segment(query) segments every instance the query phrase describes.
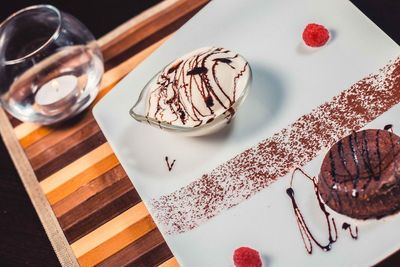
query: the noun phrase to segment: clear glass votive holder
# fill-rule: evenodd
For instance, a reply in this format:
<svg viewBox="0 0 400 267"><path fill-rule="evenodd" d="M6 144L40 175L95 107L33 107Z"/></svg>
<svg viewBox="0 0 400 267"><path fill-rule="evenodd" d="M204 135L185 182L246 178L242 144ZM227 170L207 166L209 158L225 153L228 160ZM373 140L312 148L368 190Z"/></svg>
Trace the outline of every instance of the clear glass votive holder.
<svg viewBox="0 0 400 267"><path fill-rule="evenodd" d="M12 15L0 24L0 102L3 108L19 120L32 122L47 125L59 122L79 113L90 105L96 97L104 68L102 55L94 37L86 27L74 17L61 11L51 5L37 5L20 10Z"/></svg>

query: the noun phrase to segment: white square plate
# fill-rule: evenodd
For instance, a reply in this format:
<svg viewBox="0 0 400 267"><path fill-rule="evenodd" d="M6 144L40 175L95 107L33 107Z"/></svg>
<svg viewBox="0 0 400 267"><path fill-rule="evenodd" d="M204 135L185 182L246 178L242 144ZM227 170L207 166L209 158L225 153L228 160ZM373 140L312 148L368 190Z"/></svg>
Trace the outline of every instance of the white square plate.
<svg viewBox="0 0 400 267"><path fill-rule="evenodd" d="M185 25L168 41L132 72L95 106L94 115L111 146L146 205L152 199L181 188L235 155L265 139L334 96L368 74L376 71L400 54L398 46L347 0L214 0ZM339 239L330 252L315 251L311 256L306 253L294 217L290 201L285 192L288 185L288 177L283 177L242 204L225 211L196 228L183 234L170 235L164 234L167 243L182 266L233 266L232 255L235 248L242 246L250 246L260 251L267 266L363 266L373 264L400 248L400 215L377 221L359 223L360 238L355 242L346 233L339 233ZM231 126L214 135L194 138L173 135L137 122L130 117L129 110L135 102L141 90L152 76L172 60L190 51L203 46L221 46L240 53L248 60L253 70L254 79L249 95ZM304 207L304 214L318 237L325 238L326 228L317 206L310 183L305 179L298 182L297 194L305 196L300 202ZM325 25L332 32L332 38L326 46L312 51L303 46L301 36L304 26L312 22ZM395 129L400 129L397 124L400 107L397 105L367 126L382 128L385 124L394 123ZM306 171L317 176L325 150L320 155L305 166ZM177 160L171 173L166 167L165 155Z"/></svg>

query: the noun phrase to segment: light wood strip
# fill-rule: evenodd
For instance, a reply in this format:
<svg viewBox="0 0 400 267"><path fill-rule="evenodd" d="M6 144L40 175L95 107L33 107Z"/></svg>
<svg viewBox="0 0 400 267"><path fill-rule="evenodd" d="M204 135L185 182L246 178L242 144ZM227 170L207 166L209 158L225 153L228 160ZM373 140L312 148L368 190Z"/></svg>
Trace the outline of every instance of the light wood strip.
<svg viewBox="0 0 400 267"><path fill-rule="evenodd" d="M71 247L75 254L81 266L91 266L98 263L117 252L155 228L155 225L143 203L141 202L123 213L72 244Z"/></svg>
<svg viewBox="0 0 400 267"><path fill-rule="evenodd" d="M21 140L20 138L20 143L23 148L25 148L32 144L38 140L48 135L53 132L53 128L51 128L46 126L40 127L38 124L37 126L39 127L32 127L31 130L32 130L30 133L26 132L28 135L24 136ZM22 126L26 123L23 123L16 127Z"/></svg>
<svg viewBox="0 0 400 267"><path fill-rule="evenodd" d="M0 129L1 135L13 161L24 186L29 196L47 235L54 250L62 266L78 266L78 263L71 249L53 212L42 191L34 173L24 152L17 139L10 123L4 110L0 106Z"/></svg>
<svg viewBox="0 0 400 267"><path fill-rule="evenodd" d="M118 27L98 40L98 43L102 49L105 60L107 60L117 55L162 29L180 18L202 6L210 0L199 0L195 1L181 0L165 0L140 14L140 16L135 17Z"/></svg>
<svg viewBox="0 0 400 267"><path fill-rule="evenodd" d="M53 205L69 195L74 192L82 186L88 183L106 172L119 164L118 160L114 154L110 154L103 159L91 165L85 169L85 165L79 166L82 170L80 173L74 176L70 179L65 179L65 183L59 183L55 184L57 181L53 184L48 186L55 189L50 190L46 195L50 204ZM45 189L49 190L48 187Z"/></svg>
<svg viewBox="0 0 400 267"><path fill-rule="evenodd" d="M180 267L180 266L178 262L175 257L174 257L170 259L158 266L159 267Z"/></svg>
<svg viewBox="0 0 400 267"><path fill-rule="evenodd" d="M31 133L41 127L39 124L29 123L31 122L26 122L24 123L23 123L14 128L14 131L16 136L18 140L20 140L27 135Z"/></svg>
<svg viewBox="0 0 400 267"><path fill-rule="evenodd" d="M113 153L111 148L107 142L87 154L79 159L68 165L62 169L45 179L40 184L45 194L47 194L63 184L72 178L78 175L91 166L99 162L105 158Z"/></svg>

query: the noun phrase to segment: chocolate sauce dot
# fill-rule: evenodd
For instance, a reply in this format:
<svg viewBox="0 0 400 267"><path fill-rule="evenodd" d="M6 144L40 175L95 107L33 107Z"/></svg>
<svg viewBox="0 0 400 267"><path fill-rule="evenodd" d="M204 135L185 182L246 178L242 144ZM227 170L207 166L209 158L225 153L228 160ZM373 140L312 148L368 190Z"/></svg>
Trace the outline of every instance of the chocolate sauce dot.
<svg viewBox="0 0 400 267"><path fill-rule="evenodd" d="M384 130L389 130L393 128L393 125L391 124L386 125L384 126Z"/></svg>
<svg viewBox="0 0 400 267"><path fill-rule="evenodd" d="M209 123L213 121L214 119L215 118L210 118L209 121L208 119L206 123Z"/></svg>
<svg viewBox="0 0 400 267"><path fill-rule="evenodd" d="M292 188L288 188L287 190L286 188L286 192L290 197L294 196L294 190Z"/></svg>
<svg viewBox="0 0 400 267"><path fill-rule="evenodd" d="M359 227L355 226L355 232L354 234L351 228L351 225L349 223L343 222L342 227L342 229L346 231L347 230L349 230L349 233L352 239L358 239L358 228Z"/></svg>
<svg viewBox="0 0 400 267"><path fill-rule="evenodd" d="M217 58L213 60L216 61L217 61L228 64L232 62L230 59L226 58Z"/></svg>
<svg viewBox="0 0 400 267"><path fill-rule="evenodd" d="M187 74L188 75L195 75L207 73L208 69L205 67L194 67L194 68L188 71Z"/></svg>
<svg viewBox="0 0 400 267"><path fill-rule="evenodd" d="M211 107L215 104L214 103L213 99L211 95L209 95L205 100L205 102L207 106L207 107Z"/></svg>
<svg viewBox="0 0 400 267"><path fill-rule="evenodd" d="M186 116L185 112L181 110L180 113L180 118L182 121L185 120Z"/></svg>
<svg viewBox="0 0 400 267"><path fill-rule="evenodd" d="M173 66L168 70L167 74L170 74L176 71L183 61L181 61L179 62Z"/></svg>
<svg viewBox="0 0 400 267"><path fill-rule="evenodd" d="M346 228L347 230L350 226L351 225L345 222L342 224L342 229L346 230Z"/></svg>

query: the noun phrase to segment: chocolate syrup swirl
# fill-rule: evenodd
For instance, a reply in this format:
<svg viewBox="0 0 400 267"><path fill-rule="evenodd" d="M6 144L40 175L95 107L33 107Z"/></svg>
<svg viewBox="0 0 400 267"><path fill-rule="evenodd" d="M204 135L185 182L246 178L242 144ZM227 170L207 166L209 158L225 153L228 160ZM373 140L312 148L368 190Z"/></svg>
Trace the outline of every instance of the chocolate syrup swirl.
<svg viewBox="0 0 400 267"><path fill-rule="evenodd" d="M384 126L384 130L389 131L390 130L393 134L393 125L391 124L386 125Z"/></svg>
<svg viewBox="0 0 400 267"><path fill-rule="evenodd" d="M319 194L316 179L308 175L302 170L299 168L297 168L293 171L291 181L291 185L286 191L292 202L293 209L303 242L306 249L309 254L312 254L313 248L313 243L324 251L330 251L333 243L337 241L338 235L337 229L336 225L335 220L327 210ZM313 182L314 190L319 206L325 217L328 228L328 242L325 244L323 244L316 239L307 225L303 216L299 208L295 199L295 195L294 191L292 187L293 178L296 171L299 171L305 176Z"/></svg>
<svg viewBox="0 0 400 267"><path fill-rule="evenodd" d="M373 166L372 166L368 148L368 141L366 135L366 131L363 131L362 136L363 137L362 144L362 149L363 161L366 168L367 173L369 178L367 182L365 184L363 189L365 190L371 180L371 178L376 176L374 173Z"/></svg>
<svg viewBox="0 0 400 267"><path fill-rule="evenodd" d="M250 77L250 69L248 64L242 57L235 53L226 49L213 47L211 48L203 48L184 56L165 68L150 89L147 101L147 110L145 116L156 120L156 121L178 126L195 127L211 122L218 116L225 113L234 114L235 104L245 88Z"/></svg>
<svg viewBox="0 0 400 267"><path fill-rule="evenodd" d="M354 239L358 239L358 228L359 227L355 226L355 232L353 232L353 231L350 224L345 222L342 225L342 229L345 230L349 230L349 232L350 236Z"/></svg>
<svg viewBox="0 0 400 267"><path fill-rule="evenodd" d="M171 164L169 161L168 155L167 157L166 155L165 160L169 171L171 171L176 161L177 160L173 160Z"/></svg>
<svg viewBox="0 0 400 267"><path fill-rule="evenodd" d="M380 150L379 143L379 135L380 131L379 128L376 132L375 142L376 146L376 152L379 164L378 165L378 174L380 175L375 175L374 178L377 182L379 180L382 172L381 167L381 163L380 165L381 161L382 163Z"/></svg>
<svg viewBox="0 0 400 267"><path fill-rule="evenodd" d="M396 174L400 173L399 172L398 165L397 161L394 161L394 171L397 182L398 181L400 180L400 176ZM384 130L391 132L393 134L394 134L393 125L391 124L389 124L384 126ZM399 144L400 140L396 145L393 139L393 136L391 136L391 147L394 154L396 150L396 148L395 146Z"/></svg>

